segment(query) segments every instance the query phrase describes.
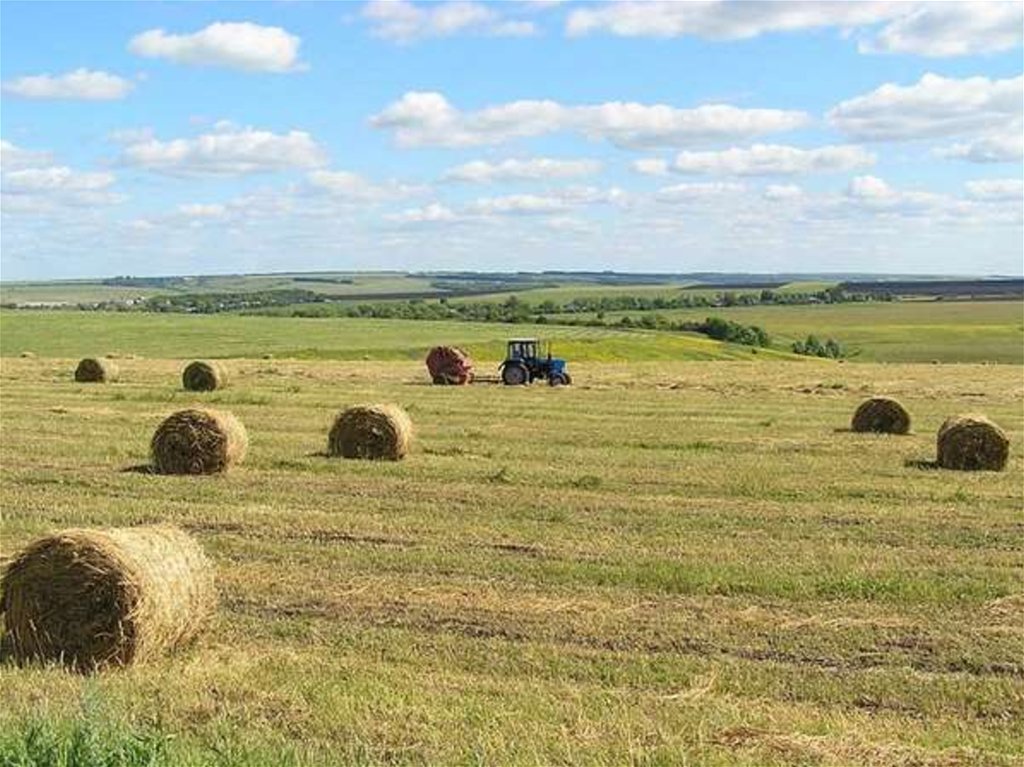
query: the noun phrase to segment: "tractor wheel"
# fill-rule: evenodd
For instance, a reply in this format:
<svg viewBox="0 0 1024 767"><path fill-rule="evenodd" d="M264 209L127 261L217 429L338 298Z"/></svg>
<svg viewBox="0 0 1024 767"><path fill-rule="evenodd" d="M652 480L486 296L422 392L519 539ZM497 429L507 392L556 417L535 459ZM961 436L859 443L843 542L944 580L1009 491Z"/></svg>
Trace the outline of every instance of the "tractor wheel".
<svg viewBox="0 0 1024 767"><path fill-rule="evenodd" d="M572 380L571 376L568 372L564 372L566 373L563 373L564 380L564 384L566 385L570 385L572 384Z"/></svg>
<svg viewBox="0 0 1024 767"><path fill-rule="evenodd" d="M549 379L549 385L553 387L567 385L569 382L567 375L565 374L556 373L552 375Z"/></svg>
<svg viewBox="0 0 1024 767"><path fill-rule="evenodd" d="M514 386L527 384L529 380L529 374L524 366L516 364L504 366L502 373L502 380L505 385Z"/></svg>

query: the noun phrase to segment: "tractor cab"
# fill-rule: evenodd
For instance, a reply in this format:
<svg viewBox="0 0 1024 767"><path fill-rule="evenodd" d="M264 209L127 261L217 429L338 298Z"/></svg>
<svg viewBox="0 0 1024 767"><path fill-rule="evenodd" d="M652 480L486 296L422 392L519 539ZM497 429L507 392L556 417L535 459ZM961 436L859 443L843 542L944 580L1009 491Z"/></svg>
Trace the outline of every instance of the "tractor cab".
<svg viewBox="0 0 1024 767"><path fill-rule="evenodd" d="M535 339L513 339L508 341L507 348L506 361L511 360L528 360L538 358L538 341Z"/></svg>
<svg viewBox="0 0 1024 767"><path fill-rule="evenodd" d="M543 378L552 386L565 385L571 383L565 360L552 357L549 343L546 353L542 355L538 339L510 339L507 344L506 358L500 367L502 382L507 385L524 385Z"/></svg>

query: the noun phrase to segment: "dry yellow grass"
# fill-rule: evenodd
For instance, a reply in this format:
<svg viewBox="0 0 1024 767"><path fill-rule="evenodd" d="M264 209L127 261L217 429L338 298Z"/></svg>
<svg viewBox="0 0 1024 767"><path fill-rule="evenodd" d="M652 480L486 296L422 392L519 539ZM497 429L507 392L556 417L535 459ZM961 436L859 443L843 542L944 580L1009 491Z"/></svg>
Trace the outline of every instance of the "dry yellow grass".
<svg viewBox="0 0 1024 767"><path fill-rule="evenodd" d="M159 719L181 760L210 761L212 747L237 755L236 764L992 764L1020 764L1022 745L1021 511L1024 383L1015 367L906 365L691 363L575 365L576 387L434 387L417 359L393 364L239 360L231 389L202 396L209 406L229 409L251 426L248 462L216 479L123 472L146 459L148 435L166 413L194 397L176 387L177 360L125 360L125 384L72 391L66 359L5 360L0 373L0 500L5 511L3 554L56 527L174 523L199 538L217 568L224 598L220 618L191 650L89 683L51 670L0 667L0 730L16 732L35 716L58 722L80 716L80 695L99 696L108 719L126 726ZM401 462L335 462L323 456L324 429L339 401L396 401L416 420L418 448ZM948 413L979 409L1005 427L1014 448L1002 474L931 470L935 431ZM915 415L915 432L899 437L845 431L856 404L880 392L900 399Z"/></svg>
<svg viewBox="0 0 1024 767"><path fill-rule="evenodd" d="M57 662L87 672L113 665L128 665L188 644L207 625L215 607L216 596L211 565L196 542L177 528L153 526L104 530L88 529L63 530L33 541L6 566L0 585L0 606L14 655L21 661Z"/></svg>

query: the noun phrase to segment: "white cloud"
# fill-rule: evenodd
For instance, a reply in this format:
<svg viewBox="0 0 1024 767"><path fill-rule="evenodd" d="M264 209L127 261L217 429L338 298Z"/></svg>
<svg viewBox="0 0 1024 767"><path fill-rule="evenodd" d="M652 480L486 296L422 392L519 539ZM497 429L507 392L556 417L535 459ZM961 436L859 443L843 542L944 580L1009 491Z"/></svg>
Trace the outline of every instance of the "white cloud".
<svg viewBox="0 0 1024 767"><path fill-rule="evenodd" d="M395 42L408 43L419 39L447 37L458 34L470 34L498 37L518 37L535 35L538 31L534 22L504 18L495 8L499 6L466 1L434 2L419 5L403 0L372 0L363 7L362 17L371 23L374 36Z"/></svg>
<svg viewBox="0 0 1024 767"><path fill-rule="evenodd" d="M546 195L523 194L489 198L480 198L470 203L466 208L469 213L479 215L527 215L557 213L566 211L570 206L569 202L559 197Z"/></svg>
<svg viewBox="0 0 1024 767"><path fill-rule="evenodd" d="M867 32L857 48L864 53L908 53L934 57L966 55L1007 50L1021 43L1022 6L1015 2L818 2L811 0L744 0L701 2L668 2L650 0L642 2L609 2L576 9L567 16L566 33L570 36L582 36L601 32L627 37L668 38L690 36L716 41L744 40L767 34L837 27L845 32L887 22L879 32Z"/></svg>
<svg viewBox="0 0 1024 767"><path fill-rule="evenodd" d="M0 190L3 198L2 209L4 214L43 214L62 209L101 206L119 203L127 198L109 189L116 181L116 177L108 172L87 172L77 171L65 166L47 166L5 171L0 179Z"/></svg>
<svg viewBox="0 0 1024 767"><path fill-rule="evenodd" d="M756 144L749 148L732 148L720 151L698 152L681 152L670 166L676 172L689 174L750 175L785 175L823 171L846 171L873 165L876 157L859 146L828 146L811 149L803 149L790 146Z"/></svg>
<svg viewBox="0 0 1024 767"><path fill-rule="evenodd" d="M539 193L519 194L476 198L457 210L436 202L426 206L408 209L399 213L386 216L387 220L402 223L446 223L479 221L497 217L544 216L569 213L593 205L608 204L626 207L631 203L630 196L617 186L604 189L592 186L572 186Z"/></svg>
<svg viewBox="0 0 1024 767"><path fill-rule="evenodd" d="M1020 202L1024 196L1024 183L1020 178L1014 179L987 179L967 182L966 187L968 195L973 199L985 201L1014 200Z"/></svg>
<svg viewBox="0 0 1024 767"><path fill-rule="evenodd" d="M435 202L422 207L407 209L399 213L386 216L387 220L399 223L446 223L458 220L457 214L445 205Z"/></svg>
<svg viewBox="0 0 1024 767"><path fill-rule="evenodd" d="M178 210L182 215L192 218L221 218L226 214L227 210L223 204L206 204L196 203L194 204L183 204L178 206Z"/></svg>
<svg viewBox="0 0 1024 767"><path fill-rule="evenodd" d="M762 196L767 200L776 201L781 201L798 199L802 197L804 193L801 187L797 185L768 185L765 189Z"/></svg>
<svg viewBox="0 0 1024 767"><path fill-rule="evenodd" d="M93 71L81 68L61 75L45 74L21 77L2 83L2 91L7 94L21 98L41 100L69 100L106 101L123 99L132 89L134 84L122 77L101 71Z"/></svg>
<svg viewBox="0 0 1024 767"><path fill-rule="evenodd" d="M203 66L217 66L251 72L289 72L302 69L303 65L298 60L301 39L281 28L264 26L248 22L216 22L195 33L178 35L166 33L163 29L148 30L133 37L128 46L130 52L148 58L164 58L180 64Z"/></svg>
<svg viewBox="0 0 1024 767"><path fill-rule="evenodd" d="M172 175L234 175L323 166L326 162L326 152L307 132L297 131L281 134L249 128L242 129L222 125L217 131L192 138L163 141L152 138L130 143L124 147L120 159L123 164Z"/></svg>
<svg viewBox="0 0 1024 767"><path fill-rule="evenodd" d="M517 138L538 136L558 132L579 133L590 139L603 139L621 147L679 146L741 138L794 129L808 123L808 116L804 112L769 109L743 109L727 105L705 105L688 109L677 108L661 104L649 105L635 103L611 102L589 106L566 106L551 100L524 100L488 107L475 112L463 112L455 108L442 94L434 92L410 92L370 119L375 128L393 130L399 145L407 147L431 146L460 147L502 143Z"/></svg>
<svg viewBox="0 0 1024 767"><path fill-rule="evenodd" d="M509 159L494 163L480 160L459 165L444 172L441 180L477 183L491 183L499 181L539 180L567 178L592 175L600 171L602 163L592 160L561 160L546 158L535 158L527 160Z"/></svg>
<svg viewBox="0 0 1024 767"><path fill-rule="evenodd" d="M849 27L874 23L890 18L899 11L890 2L798 2L783 0L772 2L751 1L713 2L654 2L613 2L575 10L567 17L566 32L571 36L581 36L598 32L608 32L619 36L663 38L693 36L711 40L735 40L752 38L763 34L834 26Z"/></svg>
<svg viewBox="0 0 1024 767"><path fill-rule="evenodd" d="M1020 45L1024 26L1024 5L1018 2L929 2L912 8L906 13L885 26L873 39L861 43L860 50L867 53L908 53L934 57L958 56L1003 51Z"/></svg>
<svg viewBox="0 0 1024 767"><path fill-rule="evenodd" d="M79 172L65 166L52 166L44 168L30 168L8 172L3 175L3 190L9 193L29 193L63 191L76 192L104 190L115 182L114 174L104 172Z"/></svg>
<svg viewBox="0 0 1024 767"><path fill-rule="evenodd" d="M848 196L857 199L885 199L893 197L897 192L884 180L874 176L855 176L850 182L847 189Z"/></svg>
<svg viewBox="0 0 1024 767"><path fill-rule="evenodd" d="M1019 162L1024 158L1024 133L1018 124L1016 129L984 136L968 141L937 149L935 153L939 156L950 159L959 159L975 163Z"/></svg>
<svg viewBox="0 0 1024 767"><path fill-rule="evenodd" d="M832 126L858 140L873 141L902 140L969 134L994 130L1004 130L1019 124L1024 106L1024 76L1001 80L992 80L981 76L962 79L948 78L929 73L924 75L918 83L908 86L886 83L870 93L841 102L828 113L828 119Z"/></svg>
<svg viewBox="0 0 1024 767"><path fill-rule="evenodd" d="M5 171L52 165L53 157L52 152L32 150L21 148L6 140L0 140L0 167Z"/></svg>
<svg viewBox="0 0 1024 767"><path fill-rule="evenodd" d="M710 182L706 183L686 183L660 188L655 195L657 201L667 203L679 203L718 198L743 192L747 188L743 184L731 182Z"/></svg>
<svg viewBox="0 0 1024 767"><path fill-rule="evenodd" d="M632 167L637 172L646 175L662 176L668 174L669 165L666 160L658 158L643 158L633 162Z"/></svg>
<svg viewBox="0 0 1024 767"><path fill-rule="evenodd" d="M307 174L307 178L311 186L336 198L360 202L375 202L406 197L422 192L424 188L392 181L381 184L374 183L355 173L344 171L317 170Z"/></svg>
<svg viewBox="0 0 1024 767"><path fill-rule="evenodd" d="M953 199L948 196L924 191L909 191L896 189L882 179L874 176L867 175L853 178L848 185L846 192L846 199L865 210L898 215L914 215L935 214L943 211L948 212Z"/></svg>

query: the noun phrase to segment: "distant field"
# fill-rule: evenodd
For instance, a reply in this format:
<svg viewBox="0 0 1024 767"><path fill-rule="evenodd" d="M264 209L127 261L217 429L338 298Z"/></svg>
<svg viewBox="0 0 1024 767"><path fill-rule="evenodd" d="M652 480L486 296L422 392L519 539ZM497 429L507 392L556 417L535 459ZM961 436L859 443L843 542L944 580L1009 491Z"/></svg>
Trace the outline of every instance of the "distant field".
<svg viewBox="0 0 1024 767"><path fill-rule="evenodd" d="M506 338L517 336L536 336L554 341L556 353L572 360L740 359L752 356L749 348L715 342L694 334L547 325L407 321L336 318L316 319L227 315L26 311L1 311L0 316L0 355L13 356L27 350L42 356L65 356L87 347L91 354L134 354L148 357L241 356L257 357L267 353L286 358L361 359L420 359L429 347L439 343L466 345L481 360L499 361ZM992 362L1024 365L1024 303L1011 301L956 302L916 301L889 303L713 308L658 312L673 320L701 320L710 315L763 326L773 337L777 350L758 350L762 356L787 355L792 342L813 333L822 338L835 337L851 351L853 361L904 362ZM637 320L639 312L608 312L603 320L610 325L626 314ZM571 315L580 320L589 315Z"/></svg>
<svg viewBox="0 0 1024 767"><path fill-rule="evenodd" d="M127 286L103 284L96 280L80 280L30 283L0 283L0 303L62 302L71 304L188 293L243 292L301 289L336 297L356 296L364 300L377 295L400 294L420 294L428 296L442 292L433 283L437 281L458 286L475 294L487 286L488 281L460 280L454 277L425 277L393 273L325 273L318 274L230 275L177 278L167 284ZM514 290L497 290L484 296L471 296L467 300L502 300L515 295L538 301L550 300L563 301L578 297L633 295L649 297L675 296L682 290L710 294L730 290L736 293L760 292L760 288L730 287L701 288L695 281L667 281L657 284L646 282L630 284L627 276L612 284L600 284L582 279L564 279L565 284L557 287L532 287L529 281L516 282ZM816 291L832 286L835 282L799 282L777 287L778 292ZM534 278L540 283L557 282L559 278L539 275ZM496 274L492 281L500 282L502 278Z"/></svg>
<svg viewBox="0 0 1024 767"><path fill-rule="evenodd" d="M0 311L0 356L16 356L26 351L45 357L110 354L170 358L207 357L259 357L265 354L294 359L381 360L422 360L429 348L440 343L467 346L478 360L496 363L503 358L506 339L518 336L535 336L553 341L553 352L572 361L681 360L746 359L753 357L751 348L718 342L693 334L671 334L630 330L524 325L356 319L311 319L250 316L48 311ZM792 356L787 353L762 349L757 352L764 358Z"/></svg>
<svg viewBox="0 0 1024 767"><path fill-rule="evenodd" d="M938 301L904 301L891 303L854 303L831 305L769 306L675 310L658 313L672 320L700 320L712 314L746 324L762 325L780 344L787 345L812 333L822 338L834 337L850 349L857 361L894 362L990 362L1024 364L1024 303L1017 301L946 302ZM608 312L604 321L611 324L626 314L637 320L639 312Z"/></svg>
<svg viewBox="0 0 1024 767"><path fill-rule="evenodd" d="M134 286L104 285L97 281L78 281L0 284L0 303L53 302L77 303L106 301L137 297L149 297L181 293L246 292L270 290L301 289L332 295L368 295L401 292L437 292L431 286L431 280L400 274L339 273L335 274L289 274L232 276L212 276L188 278L171 286L158 286L144 285Z"/></svg>
<svg viewBox="0 0 1024 767"><path fill-rule="evenodd" d="M229 318L98 317L66 314L3 316L4 355L12 338L60 358L4 359L0 370L2 558L37 535L62 527L176 523L195 534L217 566L222 601L216 625L192 649L145 666L91 677L0 663L0 762L48 742L89 744L101 754L135 754L134 761L90 761L106 765L263 767L369 765L788 765L1019 766L1024 755L1021 507L1024 464L1024 392L1019 367L756 362L574 362L577 387L429 387L420 362L233 360L231 388L201 396L179 390L180 359L121 360L123 383L87 386L70 381L75 358L113 346L149 354L226 356L244 349L302 349L330 338L404 350L386 324L348 335L343 324ZM251 446L248 462L225 477L173 478L123 471L146 461L149 436L165 414L197 402L230 409L249 426ZM412 455L402 464L337 462L319 456L332 415L345 404L391 400L407 407L419 435ZM946 414L981 409L1008 429L1014 450L1006 473L961 474L921 468L934 454L934 432ZM876 392L900 397L914 416L914 435L898 438L843 433L855 404ZM455 333L501 334L506 328L444 326Z"/></svg>

